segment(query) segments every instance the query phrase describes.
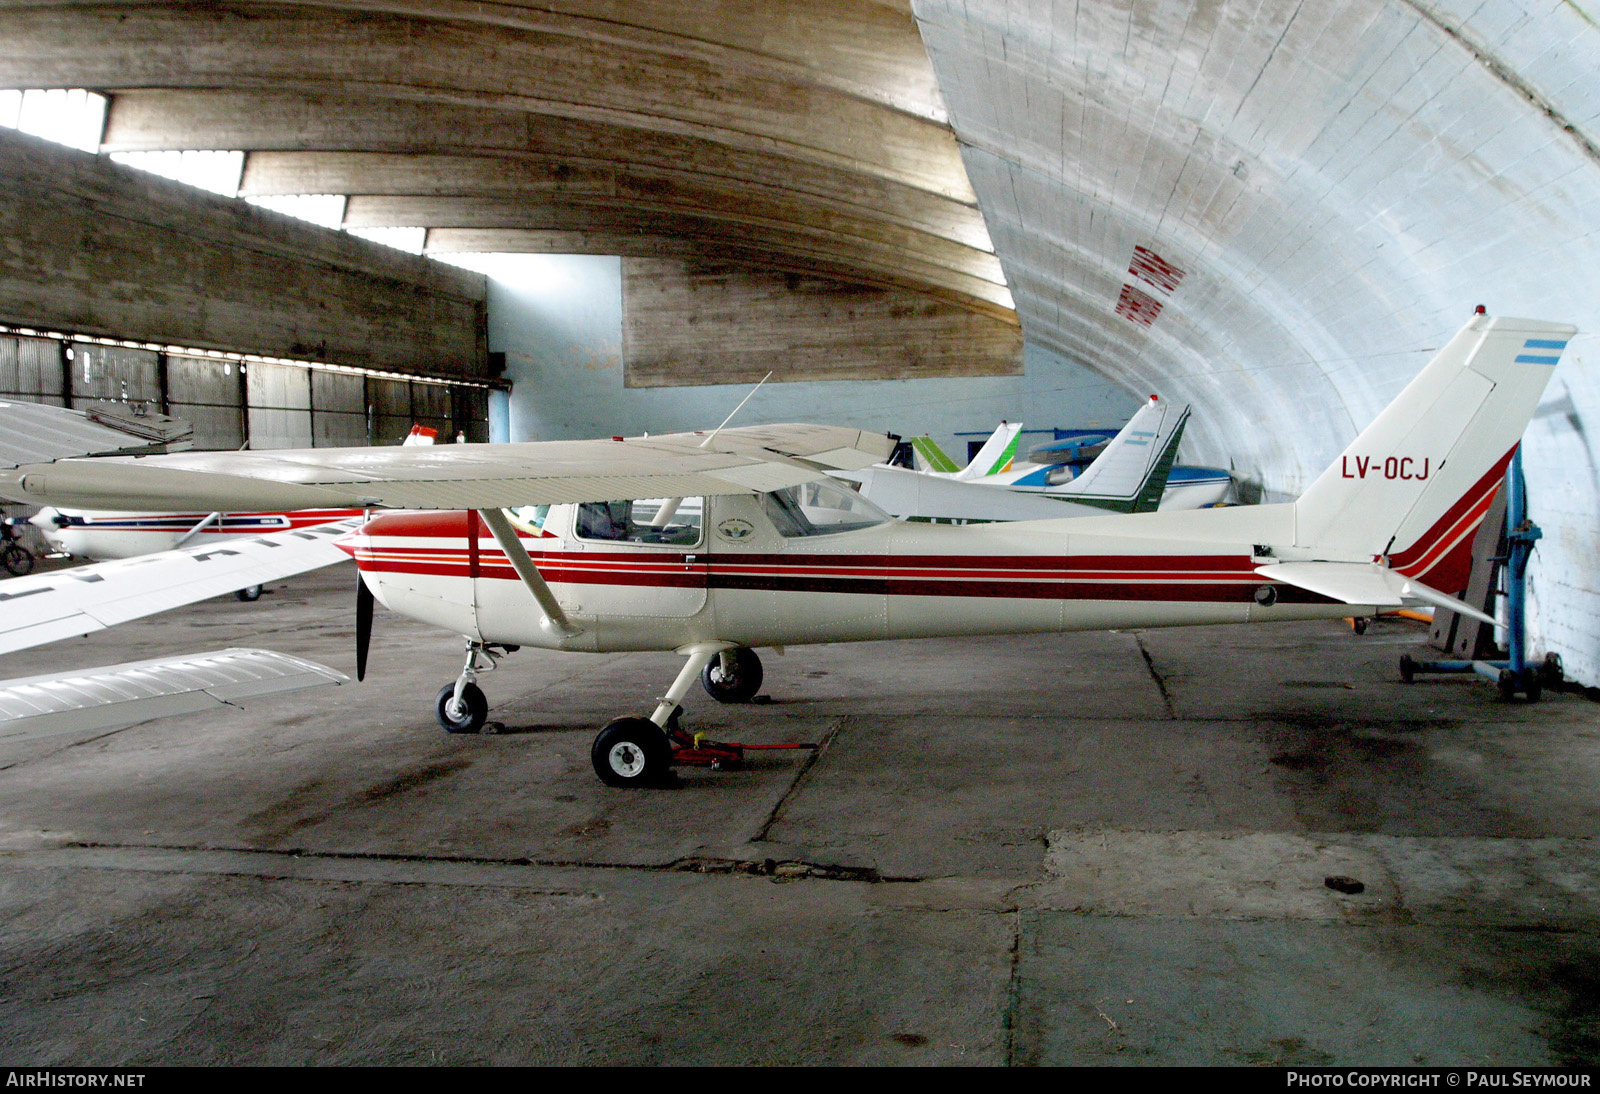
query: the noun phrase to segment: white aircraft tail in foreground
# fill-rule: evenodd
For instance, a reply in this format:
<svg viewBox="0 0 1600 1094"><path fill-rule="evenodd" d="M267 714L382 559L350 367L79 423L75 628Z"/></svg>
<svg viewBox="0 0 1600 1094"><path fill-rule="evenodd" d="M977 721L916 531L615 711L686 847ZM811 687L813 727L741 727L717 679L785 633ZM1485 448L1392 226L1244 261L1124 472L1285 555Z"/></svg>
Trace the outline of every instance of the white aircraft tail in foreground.
<svg viewBox="0 0 1600 1094"><path fill-rule="evenodd" d="M887 437L818 426L762 426L634 439L443 447L226 453L63 461L0 472L0 494L40 503L95 506L123 497L156 508L178 508L228 496L234 509L376 506L451 511L380 514L344 541L372 594L393 610L468 637L463 671L435 699L439 722L456 733L482 727L489 703L475 681L487 662L522 644L572 651L676 650L687 662L648 718L620 717L600 732L590 753L596 773L613 786L651 785L674 763L728 762L741 754L737 746L710 746L679 727L680 707L696 678L719 700L750 699L761 681L756 648L821 642L1333 618L1402 603L1458 603L1472 537L1573 328L1545 322L1477 316L1295 503L957 527L895 521L827 474L867 467L888 455Z"/></svg>

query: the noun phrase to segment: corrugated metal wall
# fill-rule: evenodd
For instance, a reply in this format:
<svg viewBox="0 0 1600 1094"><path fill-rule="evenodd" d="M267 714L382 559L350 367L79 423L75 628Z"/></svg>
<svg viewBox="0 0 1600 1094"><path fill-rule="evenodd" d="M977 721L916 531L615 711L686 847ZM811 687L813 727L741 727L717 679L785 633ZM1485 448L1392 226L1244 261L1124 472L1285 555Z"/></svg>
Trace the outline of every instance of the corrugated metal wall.
<svg viewBox="0 0 1600 1094"><path fill-rule="evenodd" d="M143 401L194 424L196 449L284 448L339 447L400 443L415 423L436 428L444 441L462 433L469 441L488 441L487 391L260 362L189 356L87 342L0 335L0 397L82 408L95 401Z"/></svg>

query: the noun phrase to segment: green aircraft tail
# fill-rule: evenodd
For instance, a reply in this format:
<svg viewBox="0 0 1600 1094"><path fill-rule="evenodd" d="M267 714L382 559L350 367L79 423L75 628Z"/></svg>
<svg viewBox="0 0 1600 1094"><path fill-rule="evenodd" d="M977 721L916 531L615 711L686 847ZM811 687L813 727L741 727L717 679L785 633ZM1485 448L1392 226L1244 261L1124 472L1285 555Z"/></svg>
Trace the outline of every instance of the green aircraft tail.
<svg viewBox="0 0 1600 1094"><path fill-rule="evenodd" d="M926 470L947 473L955 473L961 470L939 446L927 435L912 438L911 443L915 451L925 465Z"/></svg>

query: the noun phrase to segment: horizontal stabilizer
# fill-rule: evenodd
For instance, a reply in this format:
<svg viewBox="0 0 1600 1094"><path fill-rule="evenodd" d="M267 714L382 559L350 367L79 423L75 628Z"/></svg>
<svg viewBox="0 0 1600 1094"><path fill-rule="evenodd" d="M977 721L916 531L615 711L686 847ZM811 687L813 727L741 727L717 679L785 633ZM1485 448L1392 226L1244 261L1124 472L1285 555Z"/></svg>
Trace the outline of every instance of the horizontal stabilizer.
<svg viewBox="0 0 1600 1094"><path fill-rule="evenodd" d="M349 681L344 674L315 662L261 649L231 648L215 651L50 674L0 682L0 740L6 741L64 733L111 730L153 718L209 710L245 699Z"/></svg>
<svg viewBox="0 0 1600 1094"><path fill-rule="evenodd" d="M1447 595L1393 570L1372 564L1323 562L1268 563L1255 569L1258 574L1349 604L1379 607L1396 607L1420 603L1448 609L1494 626L1498 623L1493 617L1452 596Z"/></svg>

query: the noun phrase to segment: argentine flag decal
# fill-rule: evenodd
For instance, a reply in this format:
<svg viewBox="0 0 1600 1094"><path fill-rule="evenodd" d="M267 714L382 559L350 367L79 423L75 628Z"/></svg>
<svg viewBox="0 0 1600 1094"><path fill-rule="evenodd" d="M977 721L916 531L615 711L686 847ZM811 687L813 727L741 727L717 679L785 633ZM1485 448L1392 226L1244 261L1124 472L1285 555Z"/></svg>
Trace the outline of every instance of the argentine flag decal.
<svg viewBox="0 0 1600 1094"><path fill-rule="evenodd" d="M1524 363L1554 365L1558 363L1560 352L1567 346L1567 341L1563 340L1535 339L1527 339L1524 344L1524 349L1535 350L1556 351L1552 354L1526 353L1519 355L1515 358L1515 363Z"/></svg>

